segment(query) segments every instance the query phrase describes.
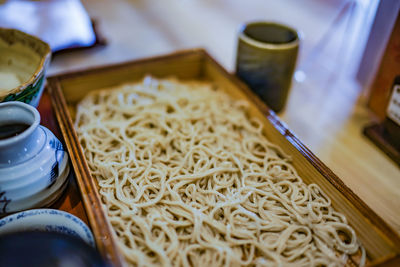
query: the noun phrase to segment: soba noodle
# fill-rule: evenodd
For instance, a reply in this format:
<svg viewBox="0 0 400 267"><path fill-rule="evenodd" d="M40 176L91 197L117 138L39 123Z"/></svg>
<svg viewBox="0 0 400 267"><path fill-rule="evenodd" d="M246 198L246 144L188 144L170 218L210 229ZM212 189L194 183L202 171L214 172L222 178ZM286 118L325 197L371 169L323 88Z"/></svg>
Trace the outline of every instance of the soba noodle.
<svg viewBox="0 0 400 267"><path fill-rule="evenodd" d="M248 116L246 102L234 100L220 90L207 83L185 83L171 79L162 80L146 77L143 82L90 93L78 106L75 126L92 174L97 180L104 205L110 222L118 238L119 245L128 263L137 266L162 265L167 266L340 266L345 264L348 255L357 252L360 247L354 231L348 224L345 217L331 208L331 201L317 185L304 183L282 150L264 137L262 123Z"/></svg>

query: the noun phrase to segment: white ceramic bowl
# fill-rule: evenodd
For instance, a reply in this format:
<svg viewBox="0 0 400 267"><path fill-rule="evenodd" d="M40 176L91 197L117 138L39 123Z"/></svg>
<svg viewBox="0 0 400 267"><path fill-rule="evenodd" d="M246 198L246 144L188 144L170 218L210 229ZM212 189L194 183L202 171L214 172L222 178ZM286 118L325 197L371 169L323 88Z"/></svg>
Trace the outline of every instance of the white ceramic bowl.
<svg viewBox="0 0 400 267"><path fill-rule="evenodd" d="M56 232L78 237L82 239L94 248L95 246L93 235L89 228L82 220L71 214L63 211L52 209L32 209L34 210L29 210L10 215L0 220L0 235L8 233L27 231L35 231Z"/></svg>
<svg viewBox="0 0 400 267"><path fill-rule="evenodd" d="M24 102L36 107L38 104L43 91L45 78L45 73L50 61L51 51L49 45L36 37L14 29L0 28L0 102L13 101L19 101Z"/></svg>

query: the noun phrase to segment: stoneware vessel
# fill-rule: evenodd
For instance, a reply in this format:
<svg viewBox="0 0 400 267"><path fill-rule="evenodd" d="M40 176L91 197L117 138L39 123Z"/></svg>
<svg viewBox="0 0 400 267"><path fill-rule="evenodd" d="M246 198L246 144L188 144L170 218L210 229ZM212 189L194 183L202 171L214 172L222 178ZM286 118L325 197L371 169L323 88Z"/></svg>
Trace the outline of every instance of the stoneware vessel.
<svg viewBox="0 0 400 267"><path fill-rule="evenodd" d="M13 100L12 102L0 103L0 215L36 207L44 207L50 205L59 197L66 186L68 181L69 169L70 171L68 156L59 140L55 137L51 131L40 125L40 116L38 111L33 107L27 104Z"/></svg>
<svg viewBox="0 0 400 267"><path fill-rule="evenodd" d="M284 107L288 96L295 67L300 43L299 35L296 30L287 26L278 23L260 21L243 24L239 32L236 67L236 75L248 85L270 108L276 112L280 112Z"/></svg>
<svg viewBox="0 0 400 267"><path fill-rule="evenodd" d="M55 232L78 237L85 241L89 246L95 247L93 235L87 225L81 220L72 214L62 211L54 209L33 209L14 214L6 217L0 220L0 236L7 233L27 231Z"/></svg>
<svg viewBox="0 0 400 267"><path fill-rule="evenodd" d="M24 102L36 107L38 104L43 91L45 79L45 73L50 61L51 51L49 45L41 40L33 36L17 30L13 29L0 28L0 102L13 101L19 101Z"/></svg>

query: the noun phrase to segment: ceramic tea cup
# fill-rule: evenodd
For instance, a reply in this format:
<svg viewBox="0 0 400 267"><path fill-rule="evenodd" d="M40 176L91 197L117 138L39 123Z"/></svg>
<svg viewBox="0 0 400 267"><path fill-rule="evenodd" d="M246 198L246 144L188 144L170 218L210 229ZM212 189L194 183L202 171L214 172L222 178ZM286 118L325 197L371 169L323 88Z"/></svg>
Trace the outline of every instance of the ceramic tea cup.
<svg viewBox="0 0 400 267"><path fill-rule="evenodd" d="M299 36L296 30L284 25L272 22L264 22L253 22L242 25L239 34L237 52L236 71L236 75L248 85L270 108L276 112L280 111L284 108L288 95L296 63L300 43Z"/></svg>
<svg viewBox="0 0 400 267"><path fill-rule="evenodd" d="M51 52L49 45L36 37L14 29L0 28L0 102L13 101L19 101L24 102L36 107L38 104L44 88L46 70L50 62Z"/></svg>
<svg viewBox="0 0 400 267"><path fill-rule="evenodd" d="M53 203L61 194L66 187L70 170L68 156L59 140L55 137L51 131L40 125L40 116L38 111L33 107L27 104L15 101L0 103L0 215L36 207L44 207Z"/></svg>

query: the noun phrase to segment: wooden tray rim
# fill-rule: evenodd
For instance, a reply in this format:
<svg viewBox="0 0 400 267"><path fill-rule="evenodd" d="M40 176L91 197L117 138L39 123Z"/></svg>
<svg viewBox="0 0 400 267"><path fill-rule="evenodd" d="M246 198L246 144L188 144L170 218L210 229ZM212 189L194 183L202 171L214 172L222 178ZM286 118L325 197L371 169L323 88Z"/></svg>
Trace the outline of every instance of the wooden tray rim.
<svg viewBox="0 0 400 267"><path fill-rule="evenodd" d="M303 144L300 140L288 127L285 123L281 121L277 115L270 109L266 105L262 100L253 93L249 87L236 76L227 72L221 65L204 50L200 50L200 52L205 54L216 67L221 70L221 74L232 80L236 85L250 97L253 102L267 118L271 123L317 170L325 178L349 200L354 206L360 210L365 219L369 221L372 225L378 226L388 239L392 241L394 245L400 247L400 235L391 227L356 194L327 166L309 149Z"/></svg>
<svg viewBox="0 0 400 267"><path fill-rule="evenodd" d="M66 108L67 106L57 79L53 80L48 80L48 90L56 117L68 151L70 155L70 159L74 169L76 181L80 192L84 208L96 242L97 247L106 260L110 262L115 266L120 267L124 266L124 260L112 235L112 231L111 227L108 223L105 213L102 209L102 203L94 181L91 177L89 169L75 131L73 125L71 118ZM104 239L101 237L110 235L111 239ZM99 222L102 222L102 228Z"/></svg>

